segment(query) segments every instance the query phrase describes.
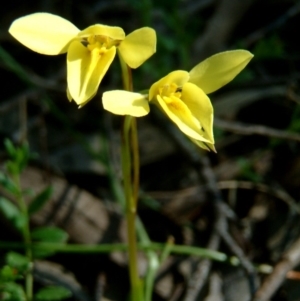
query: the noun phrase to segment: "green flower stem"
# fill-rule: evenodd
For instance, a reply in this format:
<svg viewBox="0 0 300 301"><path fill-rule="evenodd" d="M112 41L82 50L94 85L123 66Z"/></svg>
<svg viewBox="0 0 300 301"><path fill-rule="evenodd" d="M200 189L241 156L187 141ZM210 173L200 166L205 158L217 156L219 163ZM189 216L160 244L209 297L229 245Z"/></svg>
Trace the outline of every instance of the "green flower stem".
<svg viewBox="0 0 300 301"><path fill-rule="evenodd" d="M160 264L162 264L167 258L170 254L172 246L174 245L174 237L170 236L168 239L166 244L165 247L161 253L160 258Z"/></svg>
<svg viewBox="0 0 300 301"><path fill-rule="evenodd" d="M133 171L133 179L132 183L133 195L135 203L136 208L137 208L139 188L139 170L140 172L139 156L138 139L137 132L136 119L132 117L131 130L131 139ZM144 295L144 301L151 301L156 273L159 267L159 263L158 254L151 250L146 251L146 255L148 259L148 264L147 271L145 276ZM136 223L136 227L138 236L140 242L146 245L150 245L151 241L143 224L141 220L137 216Z"/></svg>
<svg viewBox="0 0 300 301"><path fill-rule="evenodd" d="M131 118L132 125L131 126L131 139L133 171L133 183L132 187L133 191L133 196L136 207L137 206L139 182L139 159L138 142L137 135L136 120L135 118ZM150 250L146 250L146 255L148 259L148 266L147 271L145 276L144 295L145 296L144 301L152 301L152 291L155 278L156 272L159 266L158 256L155 251L148 249ZM120 182L116 180L114 175L112 166L110 166L110 161L108 158L104 161L108 162L106 166L107 170L115 197L118 201L121 206L125 209L125 200L124 195L120 186ZM141 241L143 245L151 245L151 240L150 240L142 222L137 215L136 224L136 228L139 241ZM108 153L108 147L105 138L103 142L106 148L106 153Z"/></svg>
<svg viewBox="0 0 300 301"><path fill-rule="evenodd" d="M129 272L131 287L131 296L133 301L144 301L142 287L142 282L138 273L138 262L136 228L135 221L136 223L137 200L139 180L139 166L138 145L137 138L136 121L134 117L126 115L124 119L122 134L122 139L121 150L123 179L124 191L126 203L126 212L127 230L128 244L129 266ZM124 61L120 54L119 57L121 66L124 89L128 91L133 91L132 76L131 70Z"/></svg>
<svg viewBox="0 0 300 301"><path fill-rule="evenodd" d="M132 292L132 297L133 301L140 301L142 300L140 292L141 282L139 278L138 272L137 249L137 244L135 224L136 212L136 202L132 186L131 165L131 161L130 132L132 119L133 117L126 115L124 121L122 137L122 159L123 181L126 203L126 212L127 230L128 242L129 264L129 272Z"/></svg>
<svg viewBox="0 0 300 301"><path fill-rule="evenodd" d="M25 243L15 242L8 242L0 241L0 249L23 249L24 247L28 247L34 250L44 250L51 251L59 253L72 253L85 254L106 253L110 253L116 251L127 251L127 244L120 243L112 244L102 244L98 245L92 244L84 244L86 245L78 244L67 244L57 243L37 242L27 245ZM198 247L193 246L175 245L170 245L168 241L167 243L141 243L137 244L137 248L142 251L149 251L162 252L168 244L168 251L170 254L179 255L196 256L209 259L220 262L229 262L234 265L238 265L237 258L233 256L231 258L224 253L216 251Z"/></svg>
<svg viewBox="0 0 300 301"><path fill-rule="evenodd" d="M16 199L19 207L23 215L24 219L24 224L22 230L23 239L25 247L25 252L26 256L32 264L33 261L31 245L31 237L29 223L29 217L28 213L27 206L23 197L20 182L20 176L19 174L15 174L13 178L16 185L18 189L18 193ZM25 292L26 290L27 301L31 301L33 296L33 278L32 271L28 271L26 274L25 279Z"/></svg>
<svg viewBox="0 0 300 301"><path fill-rule="evenodd" d="M129 91L133 91L133 86L132 75L130 67L126 64L122 58L121 53L120 55L119 50L116 51L118 51L118 55L122 72L123 85L124 89L125 90Z"/></svg>
<svg viewBox="0 0 300 301"><path fill-rule="evenodd" d="M127 244L120 243L116 244L86 245L74 244L46 243L44 242L34 243L28 245L18 242L8 242L0 241L0 249L6 249L10 250L15 249L22 249L25 247L35 250L42 250L53 251L59 253L93 254L100 253L110 253L116 251L121 251L126 252L128 248ZM164 253L166 252L169 254L191 256L195 256L229 264L233 266L239 266L240 264L239 259L235 256L229 256L224 253L217 251L193 246L173 245L171 240L166 243L141 243L137 245L138 249L145 252L151 251L152 252L161 252L162 256L160 257L165 257ZM261 273L266 274L270 274L274 268L270 265L266 264L256 265L256 270Z"/></svg>
<svg viewBox="0 0 300 301"><path fill-rule="evenodd" d="M138 199L139 185L139 173L140 169L139 160L139 151L138 142L137 129L136 118L132 118L131 129L131 141L133 165L133 183L132 181L133 189L133 195L135 203L136 208L137 206Z"/></svg>
<svg viewBox="0 0 300 301"><path fill-rule="evenodd" d="M156 273L159 267L160 262L159 261L158 256L155 251L154 251L150 249L146 251L146 253L148 260L148 265L146 274L145 278L144 295L145 296L144 300L146 301L150 301L152 300L152 296L154 285L154 284ZM137 219L137 231L139 238L141 242L144 246L149 246L151 245L151 241L142 222L138 217Z"/></svg>

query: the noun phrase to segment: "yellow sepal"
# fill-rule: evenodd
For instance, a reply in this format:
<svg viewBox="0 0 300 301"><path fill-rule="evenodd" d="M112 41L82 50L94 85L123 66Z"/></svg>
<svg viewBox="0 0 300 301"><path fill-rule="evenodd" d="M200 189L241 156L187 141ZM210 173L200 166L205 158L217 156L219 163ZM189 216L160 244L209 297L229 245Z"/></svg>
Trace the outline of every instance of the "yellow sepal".
<svg viewBox="0 0 300 301"><path fill-rule="evenodd" d="M55 55L67 52L70 43L77 35L80 31L77 27L67 20L59 16L47 13L35 13L17 19L12 23L9 29L10 34L25 46L34 51L42 54L51 55Z"/></svg>
<svg viewBox="0 0 300 301"><path fill-rule="evenodd" d="M193 83L199 87L207 94L211 93L217 90L225 85L232 80L242 71L252 58L254 56L249 51L243 50L233 50L216 54L208 58L197 65L189 72L190 76L189 82Z"/></svg>

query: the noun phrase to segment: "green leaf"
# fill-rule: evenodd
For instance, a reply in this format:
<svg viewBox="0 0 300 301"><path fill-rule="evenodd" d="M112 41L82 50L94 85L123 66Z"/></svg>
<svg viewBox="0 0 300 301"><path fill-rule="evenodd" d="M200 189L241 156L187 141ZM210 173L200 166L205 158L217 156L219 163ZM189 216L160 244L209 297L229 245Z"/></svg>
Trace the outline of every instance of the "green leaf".
<svg viewBox="0 0 300 301"><path fill-rule="evenodd" d="M27 143L25 143L17 149L16 162L18 165L19 173L20 173L24 170L28 163L28 161L30 156L29 147Z"/></svg>
<svg viewBox="0 0 300 301"><path fill-rule="evenodd" d="M242 175L244 178L250 180L250 181L258 183L262 181L262 177L254 170L252 163L248 160L244 158L239 158L237 162L239 165L241 169Z"/></svg>
<svg viewBox="0 0 300 301"><path fill-rule="evenodd" d="M6 139L4 141L4 145L6 150L8 154L11 158L15 158L16 154L16 149L11 141L12 140Z"/></svg>
<svg viewBox="0 0 300 301"><path fill-rule="evenodd" d="M33 199L28 208L28 211L29 215L30 215L40 210L47 201L48 201L51 196L53 192L53 188L50 186L49 186L40 193Z"/></svg>
<svg viewBox="0 0 300 301"><path fill-rule="evenodd" d="M71 291L63 287L59 286L48 286L50 287L43 288L36 293L35 298L36 300L41 301L57 301L65 299L71 297L72 295Z"/></svg>
<svg viewBox="0 0 300 301"><path fill-rule="evenodd" d="M30 266L30 262L28 258L25 256L21 254L14 252L8 252L6 256L6 264L16 269L21 273L24 272L28 270Z"/></svg>
<svg viewBox="0 0 300 301"><path fill-rule="evenodd" d="M4 188L9 192L15 195L19 193L18 187L15 184L11 179L2 173L0 173L0 185Z"/></svg>
<svg viewBox="0 0 300 301"><path fill-rule="evenodd" d="M9 173L13 175L16 174L20 174L22 170L26 167L30 156L30 153L28 143L25 143L19 147L15 147L12 142L8 139L7 138L4 142L5 148L9 155L11 160L6 161L6 167Z"/></svg>
<svg viewBox="0 0 300 301"><path fill-rule="evenodd" d="M0 196L0 209L5 216L6 218L10 220L19 216L20 214L20 212L16 205L14 204L10 201L5 198Z"/></svg>
<svg viewBox="0 0 300 301"><path fill-rule="evenodd" d="M14 225L16 228L17 229L21 231L23 231L23 230L25 226L28 222L28 221L27 217L23 214L19 214L21 215L15 220L15 224Z"/></svg>
<svg viewBox="0 0 300 301"><path fill-rule="evenodd" d="M61 242L66 242L68 238L68 234L64 231L61 229L54 227L41 227L33 230L31 234L32 240L44 242L56 242L54 243Z"/></svg>
<svg viewBox="0 0 300 301"><path fill-rule="evenodd" d="M8 265L6 265L2 267L0 271L0 283L6 282L10 282L15 280L19 278L20 278L20 276L16 274L16 272L14 268Z"/></svg>
<svg viewBox="0 0 300 301"><path fill-rule="evenodd" d="M30 79L30 78L25 70L21 64L16 61L12 55L3 48L0 45L0 57L2 62L8 69L9 70L16 74L22 81L28 84L28 86L32 86L35 85Z"/></svg>
<svg viewBox="0 0 300 301"><path fill-rule="evenodd" d="M23 226L26 221L24 216L15 204L5 198L0 196L0 212L2 212L5 218L11 222L18 230L22 230Z"/></svg>
<svg viewBox="0 0 300 301"><path fill-rule="evenodd" d="M9 160L7 161L6 162L6 168L9 174L12 175L18 175L20 172L18 165L16 162Z"/></svg>
<svg viewBox="0 0 300 301"><path fill-rule="evenodd" d="M57 252L54 250L50 250L38 248L33 247L32 252L34 260L35 259L40 259L48 257L53 255Z"/></svg>
<svg viewBox="0 0 300 301"><path fill-rule="evenodd" d="M32 239L36 241L43 242L61 243L63 244L67 241L68 237L68 234L64 231L58 228L52 227L40 227L42 228L37 228L32 231ZM34 248L33 251L33 256L36 258L43 258L55 254L55 250L50 250L38 248Z"/></svg>
<svg viewBox="0 0 300 301"><path fill-rule="evenodd" d="M25 293L21 285L17 284L13 282L8 282L10 283L0 283L0 291L1 301L26 301L26 298Z"/></svg>
<svg viewBox="0 0 300 301"><path fill-rule="evenodd" d="M261 39L257 42L257 43L253 51L254 54L256 59L278 59L282 58L285 53L284 46L284 44L280 37L276 35L273 35L267 38Z"/></svg>

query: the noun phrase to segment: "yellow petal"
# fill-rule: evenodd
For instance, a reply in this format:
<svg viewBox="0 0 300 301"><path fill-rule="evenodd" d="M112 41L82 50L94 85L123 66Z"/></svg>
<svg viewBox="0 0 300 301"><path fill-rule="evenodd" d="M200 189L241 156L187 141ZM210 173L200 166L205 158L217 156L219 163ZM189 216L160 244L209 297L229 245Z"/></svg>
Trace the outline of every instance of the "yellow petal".
<svg viewBox="0 0 300 301"><path fill-rule="evenodd" d="M93 94L86 100L82 103L79 104L78 109L80 109L86 105L93 97L94 99L94 97L97 93L97 89L94 94Z"/></svg>
<svg viewBox="0 0 300 301"><path fill-rule="evenodd" d="M134 31L128 35L126 37L121 43L118 48L121 56L127 65L132 68L137 68L147 60L151 56L156 52L156 33L152 28L144 27Z"/></svg>
<svg viewBox="0 0 300 301"><path fill-rule="evenodd" d="M122 28L118 27L107 26L107 25L96 24L96 25L89 26L89 27L80 32L78 36L83 37L87 37L91 35L95 35L106 36L111 38L115 40L122 40L125 38L125 34Z"/></svg>
<svg viewBox="0 0 300 301"><path fill-rule="evenodd" d="M90 51L79 42L77 41L73 41L70 46L68 51L67 60L67 76L68 86L70 94L74 100L78 105L83 105L94 96L102 79L114 58L116 51L115 47L110 48L106 53L99 55L97 48L92 51Z"/></svg>
<svg viewBox="0 0 300 301"><path fill-rule="evenodd" d="M180 99L176 97L168 98L167 100L168 104L160 95L157 95L157 103L162 110L179 128L183 133L192 138L206 142L211 142L201 136L201 126L199 122L195 119L186 105Z"/></svg>
<svg viewBox="0 0 300 301"><path fill-rule="evenodd" d="M232 51L222 52L212 56L195 66L190 72L190 78L189 82L193 83L200 87L206 94L213 92L225 85L229 82L234 79L234 77L240 73L249 62L253 56L249 51L243 50L234 50Z"/></svg>
<svg viewBox="0 0 300 301"><path fill-rule="evenodd" d="M67 20L59 16L47 13L35 13L18 19L13 22L9 29L10 34L25 46L38 53L50 55L55 55L66 52L70 41L78 34L79 30L77 27Z"/></svg>
<svg viewBox="0 0 300 301"><path fill-rule="evenodd" d="M182 88L182 92L181 97L182 100L186 105L192 114L200 123L202 127L201 133L203 137L205 137L210 143L214 144L213 129L213 108L209 98L200 88L195 85L191 83L185 83Z"/></svg>
<svg viewBox="0 0 300 301"><path fill-rule="evenodd" d="M170 73L166 76L161 79L152 85L149 91L149 100L151 101L158 93L159 88L163 87L163 86L172 84L173 83L177 85L178 87L182 87L184 83L186 83L189 79L189 73L186 71L178 70Z"/></svg>
<svg viewBox="0 0 300 301"><path fill-rule="evenodd" d="M191 139L191 141L200 147L206 150L215 152L216 153L217 153L216 148L215 150L214 144L212 144L204 142L198 141L200 140Z"/></svg>
<svg viewBox="0 0 300 301"><path fill-rule="evenodd" d="M129 115L133 116L138 117L144 116L148 114L150 110L148 101L145 96L139 93L135 93L127 91L116 90L114 91L110 91L103 93L103 97L102 97L104 109L114 114L121 115Z"/></svg>

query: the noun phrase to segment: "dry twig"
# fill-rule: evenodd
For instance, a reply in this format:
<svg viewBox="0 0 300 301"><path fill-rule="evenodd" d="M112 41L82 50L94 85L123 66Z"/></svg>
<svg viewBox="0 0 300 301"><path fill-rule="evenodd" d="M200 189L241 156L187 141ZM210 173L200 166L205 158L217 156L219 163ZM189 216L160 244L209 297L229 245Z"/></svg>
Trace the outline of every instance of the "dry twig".
<svg viewBox="0 0 300 301"><path fill-rule="evenodd" d="M290 208L299 214L300 214L300 208L296 202L287 192L282 189L277 188L269 186L265 184L249 182L250 181L221 181L217 184L220 190L221 189L253 189L272 195L286 203Z"/></svg>
<svg viewBox="0 0 300 301"><path fill-rule="evenodd" d="M300 262L300 238L298 238L293 244L285 253L282 257L282 260L276 264L273 271L264 281L261 286L256 293L253 301L268 301L274 294L286 278L287 273L297 266Z"/></svg>
<svg viewBox="0 0 300 301"><path fill-rule="evenodd" d="M192 163L201 178L203 178L209 194L213 203L215 213L214 230L210 242L213 248L218 248L218 239L214 238L214 234L220 236L227 246L239 259L243 268L245 269L249 277L249 281L250 291L253 296L256 288L256 272L251 262L248 260L243 251L237 244L228 232L227 213L224 209L224 203L220 192L217 186L216 179L207 156L201 155L195 149L192 144L188 144L181 133L170 123L165 123L163 128L171 135L177 145L181 148ZM196 269L196 272L190 280L191 285L189 285L186 295L185 300L193 300L199 293L203 286L204 281L206 281L211 266L206 264L206 269L205 273L200 270L202 268L201 261ZM197 275L202 278L198 280Z"/></svg>
<svg viewBox="0 0 300 301"><path fill-rule="evenodd" d="M215 127L225 130L244 135L260 135L275 138L290 140L300 142L300 135L295 133L291 133L286 131L276 129L261 125L251 125L243 123L237 122L233 122L222 120L218 118L215 118L214 123Z"/></svg>

